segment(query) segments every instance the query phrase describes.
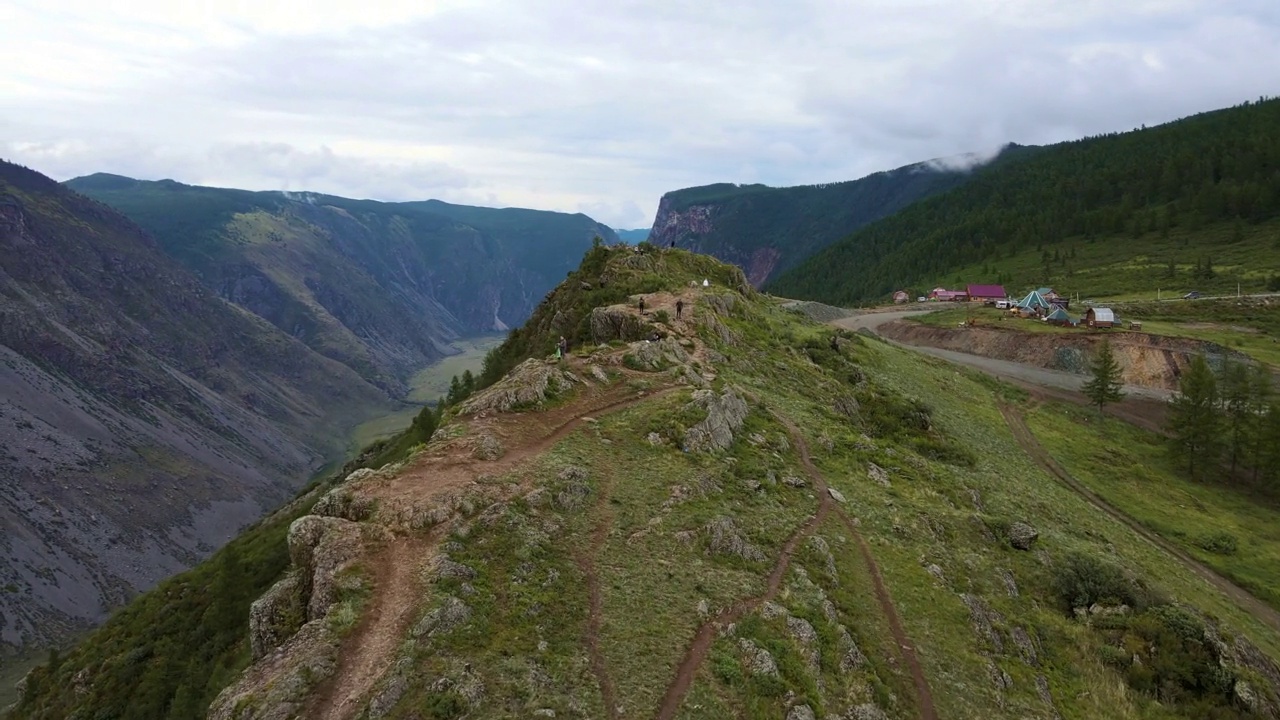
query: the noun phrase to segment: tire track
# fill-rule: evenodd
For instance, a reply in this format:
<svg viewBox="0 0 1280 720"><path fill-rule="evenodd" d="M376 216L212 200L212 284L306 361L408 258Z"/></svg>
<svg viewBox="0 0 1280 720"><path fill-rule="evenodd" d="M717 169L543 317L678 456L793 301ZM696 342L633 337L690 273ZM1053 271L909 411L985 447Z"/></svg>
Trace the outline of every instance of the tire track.
<svg viewBox="0 0 1280 720"><path fill-rule="evenodd" d="M718 630L722 627L735 622L764 603L771 601L777 596L798 544L808 538L834 509L858 543L863 557L872 575L878 604L888 619L892 634L912 675L923 720L937 720L932 695L917 657L885 586L877 564L865 541L848 516L833 500L824 477L812 462L807 443L795 425L781 413L773 412L774 416L786 429L800 456L802 466L820 495L818 511L796 529L784 544L768 580L765 594L740 601L700 626L663 698L655 717L659 720L671 720L676 714L708 652Z"/></svg>
<svg viewBox="0 0 1280 720"><path fill-rule="evenodd" d="M1188 569L1222 592L1252 617L1275 630L1280 632L1280 612L1257 598L1248 591L1192 557L1184 551L1142 525L1138 521L1111 504L1082 484L1057 463L1035 437L1019 410L1005 403L999 403L999 409L1018 444L1037 464L1092 505L1126 526L1140 536L1178 560Z"/></svg>
<svg viewBox="0 0 1280 720"><path fill-rule="evenodd" d="M603 615L603 601L601 585L595 565L595 559L600 553L608 537L608 532L613 520L613 513L609 510L608 495L602 482L597 505L601 516L592 533L590 547L578 556L578 564L586 579L589 597L589 615L583 641L588 653L591 670L597 679L606 716L612 718L618 716L616 692L599 639Z"/></svg>

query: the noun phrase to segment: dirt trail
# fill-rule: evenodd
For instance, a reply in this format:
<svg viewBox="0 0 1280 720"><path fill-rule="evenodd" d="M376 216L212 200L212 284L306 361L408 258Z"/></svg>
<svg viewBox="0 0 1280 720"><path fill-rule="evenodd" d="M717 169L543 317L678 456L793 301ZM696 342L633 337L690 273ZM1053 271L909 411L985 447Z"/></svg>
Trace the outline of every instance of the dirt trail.
<svg viewBox="0 0 1280 720"><path fill-rule="evenodd" d="M1128 527L1140 536L1179 560L1183 565L1222 592L1253 617L1275 630L1280 631L1280 612L1192 557L1184 551L1143 526L1137 521L1096 494L1081 483L1060 466L1037 440L1020 412L1014 407L1001 402L1000 411L1018 443L1031 458L1044 469L1097 508Z"/></svg>
<svg viewBox="0 0 1280 720"><path fill-rule="evenodd" d="M921 667L885 587L878 567L866 543L849 518L832 498L825 479L812 462L807 444L797 427L786 417L774 412L775 418L785 426L793 443L797 447L802 464L819 496L819 506L817 512L796 529L785 543L770 575L763 595L740 601L703 624L698 630L661 702L656 718L663 720L674 718L708 652L718 629L735 622L765 602L771 601L777 596L798 544L810 536L834 509L860 545L863 556L873 576L878 603L889 620L893 636L901 651L913 677L922 719L936 720L932 696Z"/></svg>
<svg viewBox="0 0 1280 720"><path fill-rule="evenodd" d="M377 680L386 673L394 659L395 649L404 638L421 594L418 571L428 556L431 544L427 538L402 538L392 540L374 563L376 575L372 608L367 610L341 655L335 677L339 682L329 684L317 694L305 716L331 720L354 717L363 706L365 696Z"/></svg>
<svg viewBox="0 0 1280 720"><path fill-rule="evenodd" d="M606 659L600 647L599 639L603 615L603 597L595 562L608 537L608 532L613 520L613 512L609 509L608 494L603 482L597 500L597 511L602 515L592 533L590 547L578 557L578 563L586 579L589 596L589 615L584 641L589 656L591 669L599 684L604 708L608 717L617 717L616 690L608 670Z"/></svg>
<svg viewBox="0 0 1280 720"><path fill-rule="evenodd" d="M316 692L305 716L329 720L350 720L361 712L375 683L389 670L422 596L417 571L431 554L442 531L426 536L398 537L370 560L375 581L371 606L350 636L343 642L338 669ZM480 474L502 474L545 452L579 427L585 418L610 414L684 388L676 386L638 393L617 385L580 402L541 413L510 414L496 418L510 437L521 441L495 462L455 458L445 466L433 461L415 464L376 494L430 503L444 491L475 480ZM592 598L593 613L599 610L598 586Z"/></svg>

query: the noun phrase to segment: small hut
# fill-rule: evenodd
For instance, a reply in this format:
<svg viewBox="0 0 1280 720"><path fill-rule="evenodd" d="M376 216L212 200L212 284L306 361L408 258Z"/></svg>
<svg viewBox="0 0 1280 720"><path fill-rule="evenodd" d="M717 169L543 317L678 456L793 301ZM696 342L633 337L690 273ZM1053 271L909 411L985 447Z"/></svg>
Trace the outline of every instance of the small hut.
<svg viewBox="0 0 1280 720"><path fill-rule="evenodd" d="M1029 309L1033 311L1038 311L1042 310L1046 311L1050 309L1051 305L1038 291L1031 291L1028 295L1018 302L1016 307L1021 308Z"/></svg>
<svg viewBox="0 0 1280 720"><path fill-rule="evenodd" d="M1073 322L1065 310L1061 307L1055 307L1056 308L1044 318L1045 322L1059 326L1065 326L1072 325Z"/></svg>
<svg viewBox="0 0 1280 720"><path fill-rule="evenodd" d="M909 299L909 295L905 290L900 290L893 293L893 303L898 304L906 303Z"/></svg>
<svg viewBox="0 0 1280 720"><path fill-rule="evenodd" d="M1085 322L1089 327L1096 328L1111 328L1115 323L1115 316L1112 310L1108 308L1098 307L1091 307L1087 312L1085 318Z"/></svg>

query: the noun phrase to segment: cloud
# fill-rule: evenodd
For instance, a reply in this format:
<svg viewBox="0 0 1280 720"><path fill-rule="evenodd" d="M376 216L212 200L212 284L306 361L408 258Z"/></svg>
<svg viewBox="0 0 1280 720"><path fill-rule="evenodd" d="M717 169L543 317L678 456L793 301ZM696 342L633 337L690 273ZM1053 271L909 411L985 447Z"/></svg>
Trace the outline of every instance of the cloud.
<svg viewBox="0 0 1280 720"><path fill-rule="evenodd" d="M138 0L128 12L85 0L17 0L0 15L0 97L0 147L9 155L59 178L101 170L263 189L311 190L392 200L432 196L454 201L587 212L610 226L646 226L663 191L712 182L814 183L844 180L929 158L985 157L1006 142L1044 143L1157 123L1273 93L1280 84L1280 7L1271 1L1137 0L1120 4L1098 0L920 0L680 2L468 0L195 4Z"/></svg>

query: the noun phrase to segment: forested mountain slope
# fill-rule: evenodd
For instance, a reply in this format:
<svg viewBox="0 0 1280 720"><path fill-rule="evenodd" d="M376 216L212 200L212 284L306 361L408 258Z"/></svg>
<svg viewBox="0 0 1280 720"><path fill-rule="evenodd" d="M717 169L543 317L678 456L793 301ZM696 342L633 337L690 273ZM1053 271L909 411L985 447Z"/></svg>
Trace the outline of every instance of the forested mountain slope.
<svg viewBox="0 0 1280 720"><path fill-rule="evenodd" d="M1082 421L1009 387L866 336L834 333L754 291L738 268L678 249L639 253L600 245L491 356L479 386L395 442L375 449L202 565L147 594L71 651L29 674L14 717L229 718L777 718L1280 718L1280 616L1221 589L1123 518L1101 511L1056 475L1034 432L1060 454L1064 437L1106 453L1105 468L1142 463L1141 476L1157 483L1167 469L1144 453L1160 441L1135 432L1111 441L1093 411ZM546 355L561 334L574 339L567 359Z"/></svg>
<svg viewBox="0 0 1280 720"><path fill-rule="evenodd" d="M289 496L327 458L341 451L348 427L391 404L387 397L348 368L321 356L259 318L218 298L121 214L26 168L0 161L0 530L0 656L12 648L61 640L102 620L110 608L208 555L242 527Z"/></svg>
<svg viewBox="0 0 1280 720"><path fill-rule="evenodd" d="M813 256L773 282L769 289L781 295L817 299L838 304L872 301L903 287L923 288L937 281L1077 284L1086 292L1115 294L1195 283L1261 289L1280 261L1275 228L1266 224L1280 215L1280 99L1272 99L1194 116L1164 125L1049 146L979 170L970 182L918 203L858 231ZM1195 272L1192 266L1209 261L1215 272ZM1231 256L1230 265L1217 268L1218 260Z"/></svg>
<svg viewBox="0 0 1280 720"><path fill-rule="evenodd" d="M449 340L519 326L546 292L568 272L595 236L615 242L614 232L585 216L513 208L497 209L462 206L436 201L385 203L305 193L256 192L185 185L171 181L148 182L102 174L69 180L69 187L115 207L150 232L167 252L184 264L220 296L256 314L322 354L343 363L393 395L402 395L411 374L442 356Z"/></svg>
<svg viewBox="0 0 1280 720"><path fill-rule="evenodd" d="M760 286L832 242L869 223L892 214L916 201L964 183L970 176L970 170L929 161L878 173L857 180L819 185L777 188L760 185L737 185L725 183L667 192L661 199L649 241L664 247L674 241L678 247L706 253L743 267L753 285ZM1029 149L1009 147L994 162ZM961 166L977 160L956 159Z"/></svg>

